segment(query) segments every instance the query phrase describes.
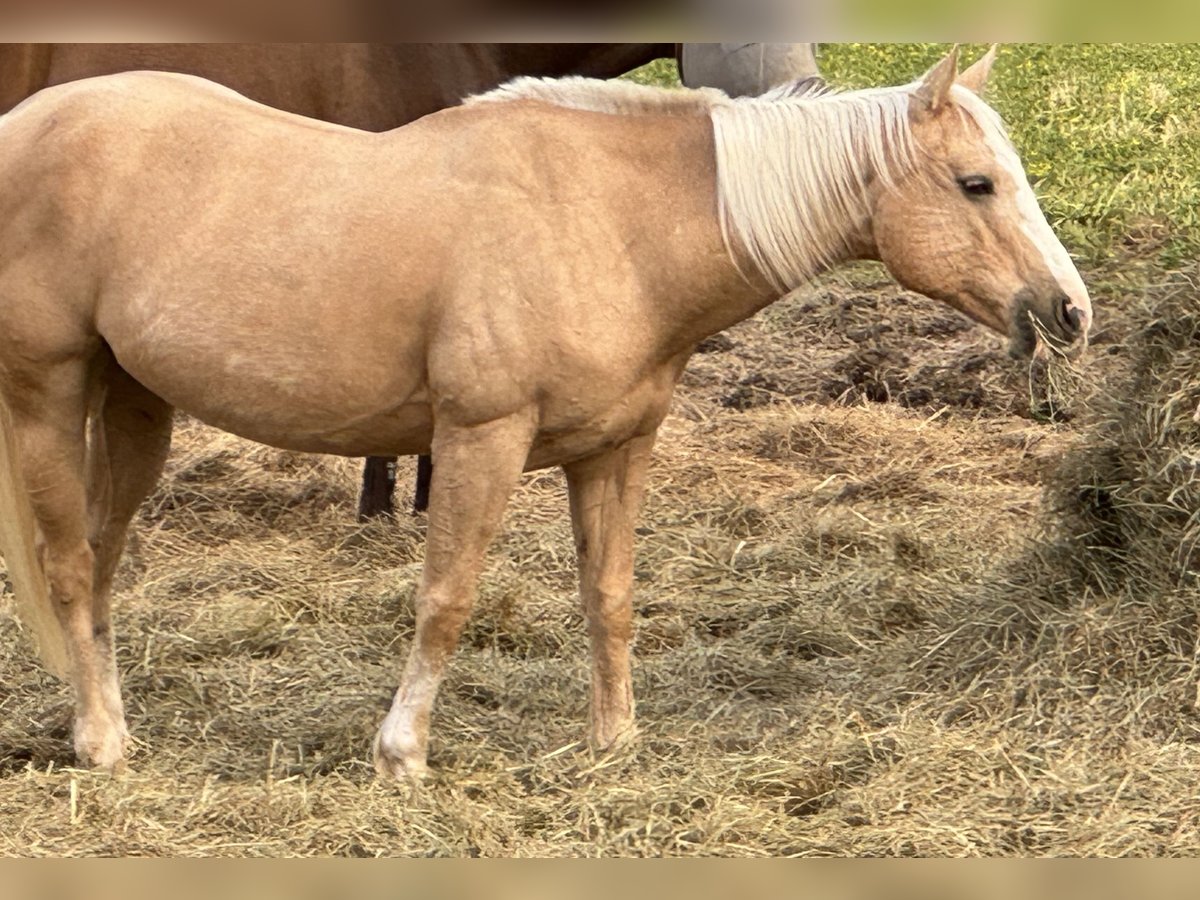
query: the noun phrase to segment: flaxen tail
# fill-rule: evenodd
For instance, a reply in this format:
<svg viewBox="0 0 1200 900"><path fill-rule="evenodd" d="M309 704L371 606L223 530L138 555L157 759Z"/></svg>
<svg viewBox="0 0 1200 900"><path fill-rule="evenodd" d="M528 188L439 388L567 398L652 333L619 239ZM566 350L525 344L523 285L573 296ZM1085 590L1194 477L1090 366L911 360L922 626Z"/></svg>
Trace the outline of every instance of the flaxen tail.
<svg viewBox="0 0 1200 900"><path fill-rule="evenodd" d="M35 530L33 510L20 468L19 450L11 413L4 399L0 396L0 552L6 565L9 580L15 593L19 618L34 637L39 655L48 670L61 678L67 677L68 661L65 637L54 610L43 570L35 548Z"/></svg>

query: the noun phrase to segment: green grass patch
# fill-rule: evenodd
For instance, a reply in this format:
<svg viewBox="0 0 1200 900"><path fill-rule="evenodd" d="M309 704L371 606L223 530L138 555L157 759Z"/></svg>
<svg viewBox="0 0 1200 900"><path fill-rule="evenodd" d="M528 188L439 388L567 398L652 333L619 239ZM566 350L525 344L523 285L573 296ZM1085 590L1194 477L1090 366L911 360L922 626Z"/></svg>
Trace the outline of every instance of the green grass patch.
<svg viewBox="0 0 1200 900"><path fill-rule="evenodd" d="M680 83L676 62L672 59L657 59L629 73L624 77L637 83L667 87L678 87Z"/></svg>
<svg viewBox="0 0 1200 900"><path fill-rule="evenodd" d="M1147 254L1169 268L1195 256L1200 246L1196 200L1200 189L1200 45L1015 44L1002 46L987 97L1005 119L1049 220L1072 252L1091 265L1133 254ZM822 46L821 68L831 81L850 87L903 83L916 77L948 50L945 44L836 44ZM983 45L963 46L963 60L971 62L987 48Z"/></svg>

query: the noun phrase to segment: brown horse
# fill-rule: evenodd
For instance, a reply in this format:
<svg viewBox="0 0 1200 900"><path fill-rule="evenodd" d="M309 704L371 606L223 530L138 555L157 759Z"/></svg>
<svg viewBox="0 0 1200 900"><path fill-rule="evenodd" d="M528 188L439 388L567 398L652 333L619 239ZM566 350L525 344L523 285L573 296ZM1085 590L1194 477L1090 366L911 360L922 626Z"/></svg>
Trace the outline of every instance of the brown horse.
<svg viewBox="0 0 1200 900"><path fill-rule="evenodd" d="M1011 338L1013 352L1031 354L1039 334L1068 344L1087 332L1092 316L1087 290L1044 217L996 114L978 97L992 54L958 76L953 52L916 83L896 88L799 98L786 88L759 99L732 100L716 91L664 91L618 82L525 80L383 135L369 134L281 113L197 78L157 73L124 74L48 89L0 120L0 546L47 661L68 673L76 693L75 750L82 763L108 768L122 764L127 737L109 624L112 577L130 518L160 476L175 407L242 437L293 450L350 455L432 452L436 464L414 639L398 692L375 742L376 767L391 777L424 772L431 705L472 603L483 557L522 471L559 464L566 470L592 659L591 740L603 748L633 733L630 652L634 526L654 437L686 361L700 340L753 314L815 273L849 259L881 259L902 284L945 301Z"/></svg>
<svg viewBox="0 0 1200 900"><path fill-rule="evenodd" d="M0 112L4 112L42 88L88 77L135 70L163 70L203 76L277 109L370 131L386 131L460 102L466 96L490 89L518 75L614 77L658 58L676 56L685 85L719 87L732 95L757 94L779 83L817 74L813 44L273 44L0 44ZM394 459L372 458L365 464L358 518L392 512ZM414 507L419 512L427 507L430 472L429 457L420 457Z"/></svg>

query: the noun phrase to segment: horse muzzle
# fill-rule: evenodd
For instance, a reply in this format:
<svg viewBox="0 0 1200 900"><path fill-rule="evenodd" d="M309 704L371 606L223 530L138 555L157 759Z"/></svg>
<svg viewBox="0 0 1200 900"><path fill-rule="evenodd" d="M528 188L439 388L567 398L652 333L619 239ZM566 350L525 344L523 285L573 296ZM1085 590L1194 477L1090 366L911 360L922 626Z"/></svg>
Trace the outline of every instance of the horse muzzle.
<svg viewBox="0 0 1200 900"><path fill-rule="evenodd" d="M1040 340L1053 345L1056 349L1063 350L1084 338L1091 324L1091 311L1078 305L1065 292L1055 291L1043 299L1028 288L1018 293L1014 299L1009 348L1010 355L1019 358L1027 358L1033 354Z"/></svg>

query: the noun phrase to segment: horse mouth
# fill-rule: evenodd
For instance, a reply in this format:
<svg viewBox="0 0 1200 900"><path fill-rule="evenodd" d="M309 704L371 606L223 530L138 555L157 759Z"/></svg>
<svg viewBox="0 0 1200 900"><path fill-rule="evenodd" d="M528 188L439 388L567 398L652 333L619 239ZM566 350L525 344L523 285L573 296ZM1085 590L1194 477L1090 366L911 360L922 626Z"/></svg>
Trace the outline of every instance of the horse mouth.
<svg viewBox="0 0 1200 900"><path fill-rule="evenodd" d="M1023 290L1016 297L1013 304L1013 316L1010 326L1009 352L1012 357L1024 359L1031 357L1040 343L1059 355L1065 355L1084 333L1084 320L1079 310L1071 305L1069 298L1064 295L1051 300L1049 316L1045 315L1039 310L1033 291Z"/></svg>
<svg viewBox="0 0 1200 900"><path fill-rule="evenodd" d="M1012 308L1012 317L1009 330L1010 340L1008 350L1010 356L1017 359L1026 359L1032 357L1037 347L1038 334L1032 312L1034 296L1030 290L1023 290L1015 296Z"/></svg>

